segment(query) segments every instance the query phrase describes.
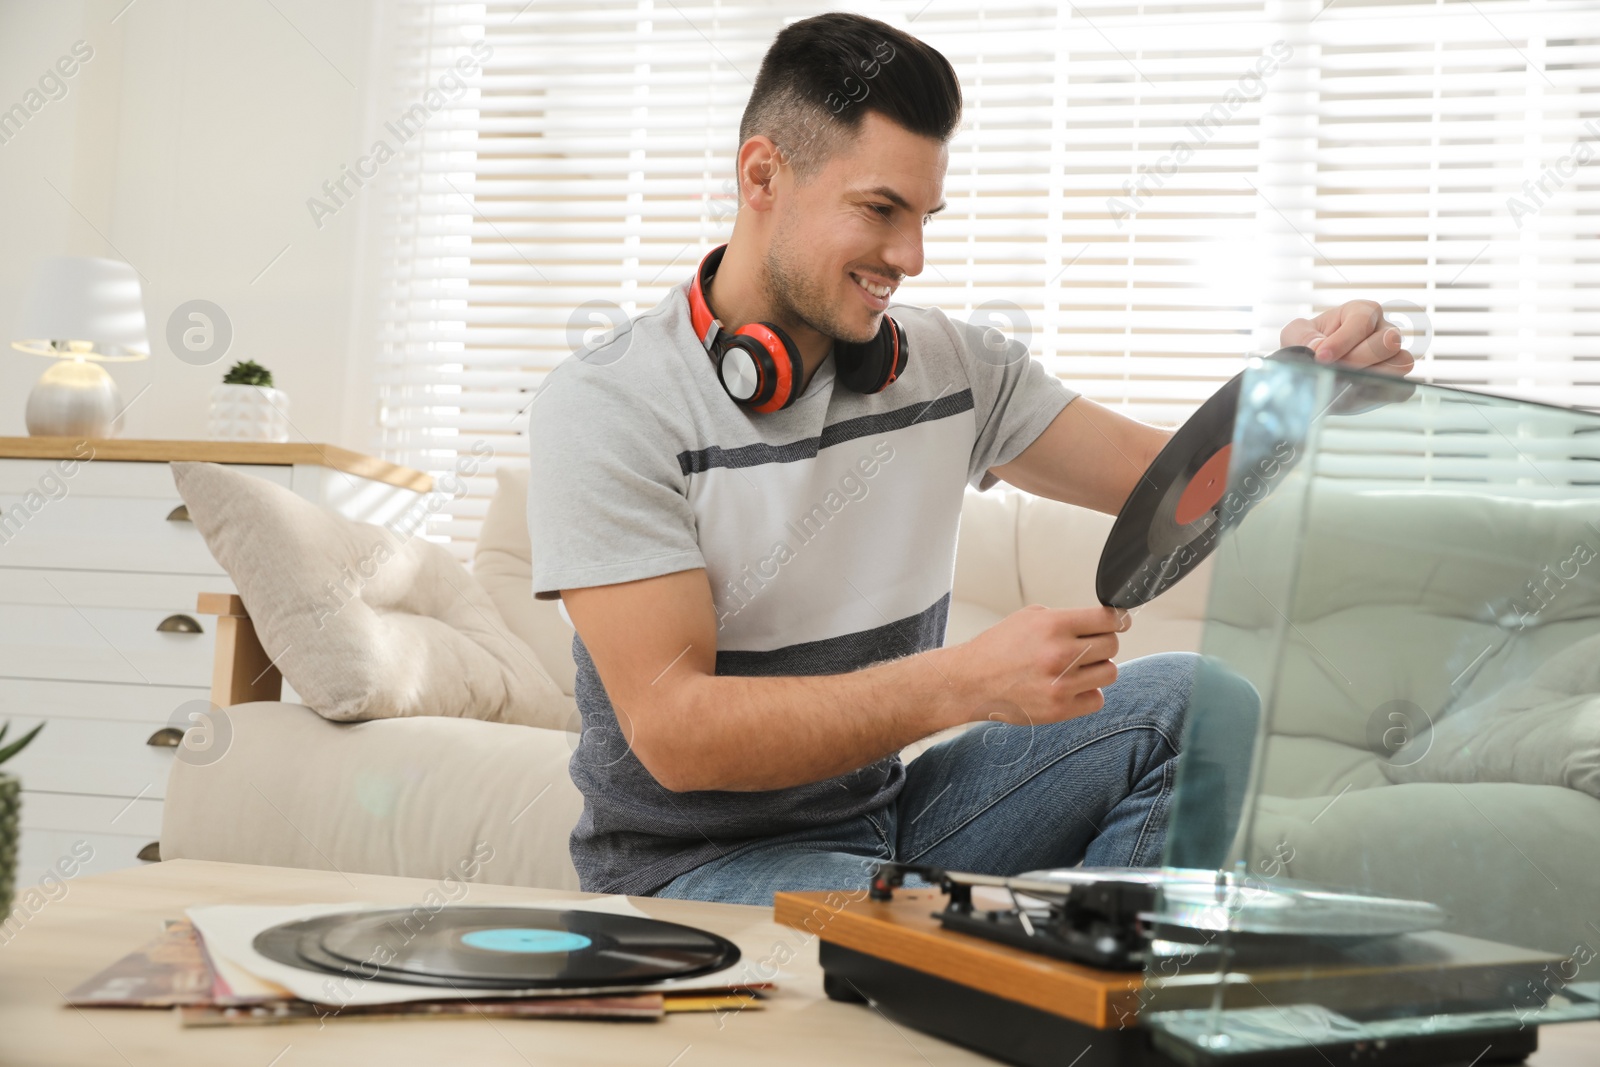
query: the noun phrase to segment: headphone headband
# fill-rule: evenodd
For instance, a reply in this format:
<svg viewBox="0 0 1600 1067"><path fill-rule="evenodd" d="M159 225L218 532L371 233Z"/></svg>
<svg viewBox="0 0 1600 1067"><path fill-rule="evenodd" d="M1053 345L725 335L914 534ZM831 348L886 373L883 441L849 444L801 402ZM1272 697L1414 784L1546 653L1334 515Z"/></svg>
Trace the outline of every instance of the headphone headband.
<svg viewBox="0 0 1600 1067"><path fill-rule="evenodd" d="M723 327L711 310L705 294L711 282L727 248L725 244L715 248L703 258L689 290L691 324L702 345L710 351Z"/></svg>

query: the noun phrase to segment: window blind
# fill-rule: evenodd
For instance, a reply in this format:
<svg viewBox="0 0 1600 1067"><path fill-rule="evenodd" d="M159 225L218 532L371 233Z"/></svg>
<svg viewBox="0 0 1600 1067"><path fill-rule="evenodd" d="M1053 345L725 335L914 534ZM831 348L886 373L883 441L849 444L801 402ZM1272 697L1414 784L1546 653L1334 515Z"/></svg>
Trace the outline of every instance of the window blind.
<svg viewBox="0 0 1600 1067"><path fill-rule="evenodd" d="M1045 365L1088 396L1149 423L1176 425L1255 351L1272 351L1283 323L1360 295L1380 300L1406 327L1424 379L1600 409L1596 171L1583 165L1600 149L1600 3L1595 0L1099 0L1078 4L964 0L770 6L745 0L543 0L452 4L398 0L390 6L397 106L424 94L475 40L490 54L459 96L437 111L395 164L373 243L382 278L376 367L383 455L440 474L463 470L425 532L468 550L501 462L526 462L519 420L551 366L662 299L732 227L737 124L766 46L786 22L831 9L857 10L907 30L945 53L960 76L966 105L946 176L947 209L925 228L926 269L897 295L1019 336Z"/></svg>

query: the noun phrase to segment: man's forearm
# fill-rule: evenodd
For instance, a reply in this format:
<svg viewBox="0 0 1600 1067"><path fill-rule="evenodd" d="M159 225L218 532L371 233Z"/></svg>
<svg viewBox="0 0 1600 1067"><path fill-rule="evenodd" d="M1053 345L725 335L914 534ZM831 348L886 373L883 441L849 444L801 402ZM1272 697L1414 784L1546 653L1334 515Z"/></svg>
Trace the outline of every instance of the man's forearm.
<svg viewBox="0 0 1600 1067"><path fill-rule="evenodd" d="M1027 492L1113 515L1117 514L1141 477L1175 432L1144 424L1080 397L1074 399L1014 461L991 469L992 474Z"/></svg>
<svg viewBox="0 0 1600 1067"><path fill-rule="evenodd" d="M777 789L826 779L867 765L941 729L967 721L972 704L955 666L956 648L942 648L841 675L789 677L700 676L680 686L671 704L653 711L649 742L649 764L662 784L675 791L702 790L751 791Z"/></svg>

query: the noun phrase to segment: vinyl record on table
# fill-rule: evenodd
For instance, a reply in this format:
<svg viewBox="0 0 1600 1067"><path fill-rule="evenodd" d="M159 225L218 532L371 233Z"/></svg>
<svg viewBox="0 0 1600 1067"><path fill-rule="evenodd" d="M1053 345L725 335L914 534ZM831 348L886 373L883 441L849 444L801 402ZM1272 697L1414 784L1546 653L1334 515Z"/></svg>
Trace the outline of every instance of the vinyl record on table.
<svg viewBox="0 0 1600 1067"><path fill-rule="evenodd" d="M460 988L461 983L441 978L391 976L384 973L380 965L364 961L358 964L349 963L324 951L320 943L323 932L349 919L353 913L338 913L284 923L259 933L253 942L254 949L268 959L304 970L329 973L346 979L392 981L403 981L407 984ZM476 983L477 988L502 989L524 988L520 983Z"/></svg>
<svg viewBox="0 0 1600 1067"><path fill-rule="evenodd" d="M259 933L252 943L255 950L268 959L304 970L325 972L349 979L366 980L387 980L379 968L367 963L351 964L327 953L320 948L321 933L347 920L352 913L338 913L284 923ZM436 981L418 981L413 984L445 986L453 984L441 979Z"/></svg>
<svg viewBox="0 0 1600 1067"><path fill-rule="evenodd" d="M1197 567L1213 551L1221 530L1237 404L1244 372L1224 383L1176 432L1142 476L1120 510L1101 554L1096 579L1096 595L1105 606L1132 608L1151 601ZM1268 358L1315 360L1309 348L1283 348ZM1241 507L1230 517L1235 521L1246 509Z"/></svg>
<svg viewBox="0 0 1600 1067"><path fill-rule="evenodd" d="M309 933L320 934L321 929L332 920L336 921L344 917L342 913L281 923L258 933L252 942L253 949L266 958L276 962L303 969L321 969L301 957L297 946L301 939Z"/></svg>
<svg viewBox="0 0 1600 1067"><path fill-rule="evenodd" d="M283 924L256 937L255 950L272 959L302 968L408 984L504 989L579 988L645 984L712 973L738 961L739 949L722 937L685 926L634 916L540 908L450 906L431 913L425 908L349 912Z"/></svg>

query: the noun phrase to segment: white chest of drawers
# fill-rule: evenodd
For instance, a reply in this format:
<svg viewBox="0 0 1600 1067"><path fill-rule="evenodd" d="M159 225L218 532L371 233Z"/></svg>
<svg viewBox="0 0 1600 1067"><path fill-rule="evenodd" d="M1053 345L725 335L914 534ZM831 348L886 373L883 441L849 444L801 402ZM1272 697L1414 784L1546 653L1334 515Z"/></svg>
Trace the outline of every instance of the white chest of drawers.
<svg viewBox="0 0 1600 1067"><path fill-rule="evenodd" d="M21 779L23 794L16 888L19 896L67 856L80 873L111 870L156 859L166 778L191 702L206 700L211 684L215 621L194 612L199 592L236 592L184 511L168 464L179 459L226 463L356 520L380 523L399 517L432 487L427 475L330 446L231 442L89 441L53 438L0 438L0 721L10 721L9 740L44 720L47 724L28 749L0 769Z"/></svg>

